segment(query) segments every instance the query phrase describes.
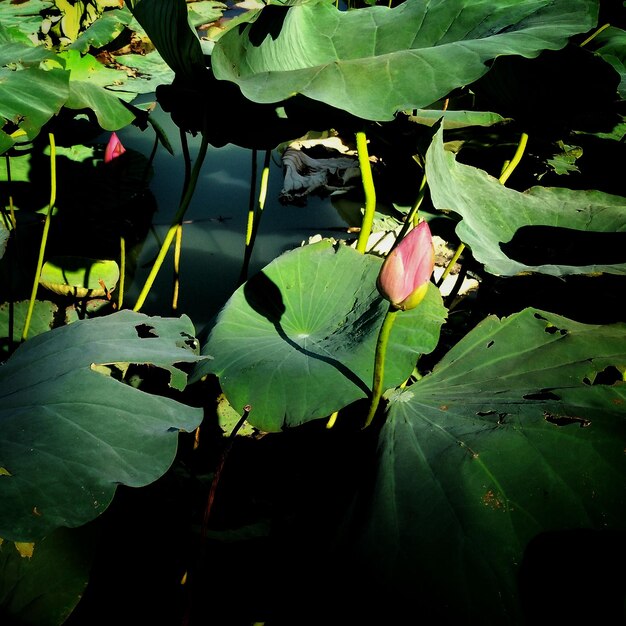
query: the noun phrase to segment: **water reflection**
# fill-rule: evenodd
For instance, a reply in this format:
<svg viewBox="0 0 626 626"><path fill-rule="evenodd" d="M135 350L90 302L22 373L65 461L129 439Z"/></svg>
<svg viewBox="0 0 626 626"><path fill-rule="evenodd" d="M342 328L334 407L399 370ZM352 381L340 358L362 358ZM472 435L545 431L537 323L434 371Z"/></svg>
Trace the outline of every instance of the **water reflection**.
<svg viewBox="0 0 626 626"><path fill-rule="evenodd" d="M211 320L235 289L243 261L253 165L252 151L232 145L219 148L209 148L194 197L185 215L180 270L180 289L177 311L189 315L199 330ZM275 150L272 155L267 197L250 265L249 276L258 271L278 255L297 246L314 234L337 237L345 236L347 224L338 214L328 199L310 198L306 207L283 206L278 200L284 179L279 154ZM184 164L179 141L179 131L167 114L158 109L152 115L165 131L174 149L174 156L159 146L154 162L154 174L150 187L157 200L152 229L142 248L134 281L127 286L124 302L131 308L135 303L170 223L178 208L184 175ZM171 315L173 288L173 249L167 258L142 309L146 313L154 315ZM153 148L154 134L150 129L144 132L130 126L118 133L123 144L148 155ZM189 138L189 151L193 161L200 143L200 135ZM261 179L263 159L257 158L256 182Z"/></svg>

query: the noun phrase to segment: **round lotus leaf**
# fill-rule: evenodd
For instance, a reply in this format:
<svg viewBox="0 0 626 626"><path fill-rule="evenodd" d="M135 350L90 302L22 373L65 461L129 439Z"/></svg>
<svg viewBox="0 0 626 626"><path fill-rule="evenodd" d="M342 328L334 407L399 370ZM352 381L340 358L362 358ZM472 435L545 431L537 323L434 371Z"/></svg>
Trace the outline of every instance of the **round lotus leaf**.
<svg viewBox="0 0 626 626"><path fill-rule="evenodd" d="M202 352L213 357L196 369L195 378L211 372L218 377L224 394L236 412L241 413L246 405L250 406L249 423L263 431L277 431L328 415L370 394L377 337L389 304L377 292L376 281L382 262L381 257L361 253L345 245L324 240L284 253L236 291L220 313ZM419 354L429 353L436 347L446 314L439 291L432 283L423 302L411 311L401 312L396 318L388 345L384 381L386 390L399 385L412 373Z"/></svg>

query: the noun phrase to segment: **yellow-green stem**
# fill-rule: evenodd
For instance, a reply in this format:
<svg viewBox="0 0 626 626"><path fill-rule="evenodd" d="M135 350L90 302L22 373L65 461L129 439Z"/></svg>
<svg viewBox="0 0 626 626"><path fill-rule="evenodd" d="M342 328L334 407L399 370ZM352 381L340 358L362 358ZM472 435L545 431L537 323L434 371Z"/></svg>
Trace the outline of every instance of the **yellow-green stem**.
<svg viewBox="0 0 626 626"><path fill-rule="evenodd" d="M376 347L372 391L369 411L363 428L369 427L376 413L383 390L385 360L389 336L394 322L399 310L395 308L390 304L379 332Z"/></svg>
<svg viewBox="0 0 626 626"><path fill-rule="evenodd" d="M209 141L207 133L203 133L200 148L190 176L189 181L185 188L179 208L166 234L158 254L133 309L135 311L139 311L143 305L154 282L162 266L168 251L176 235L179 226L190 203L194 193L202 164L206 155Z"/></svg>
<svg viewBox="0 0 626 626"><path fill-rule="evenodd" d="M257 150L253 148L252 153L251 173L250 192L247 224L246 226L245 247L249 246L252 239L254 220L256 205L256 201L254 193L256 188L257 158Z"/></svg>
<svg viewBox="0 0 626 626"><path fill-rule="evenodd" d="M244 254L244 260L239 279L239 284L243 284L247 279L248 270L253 248L260 222L266 199L267 193L270 169L271 151L267 150L265 155L264 164L261 177L258 200L254 211L249 211Z"/></svg>
<svg viewBox="0 0 626 626"><path fill-rule="evenodd" d="M499 182L504 185L521 160L527 145L528 137L527 133L522 133L514 156L505 168L499 178Z"/></svg>
<svg viewBox="0 0 626 626"><path fill-rule="evenodd" d="M413 206L411 210L410 217L414 227L418 226L419 220L419 208L421 205L425 196L427 179L424 172L420 186L417 199Z"/></svg>
<svg viewBox="0 0 626 626"><path fill-rule="evenodd" d="M611 23L605 23L604 25L599 28L580 44L580 47L583 47L589 43L602 32L611 25L609 24Z"/></svg>
<svg viewBox="0 0 626 626"><path fill-rule="evenodd" d="M452 269L458 260L463 251L465 247L465 245L462 241L457 248L451 260L450 260L443 273L437 282L437 286L440 286L450 273Z"/></svg>
<svg viewBox="0 0 626 626"><path fill-rule="evenodd" d="M30 324L34 308L39 282L39 278L42 270L53 208L56 201L56 150L55 139L53 133L49 133L50 153L50 167L51 183L49 205L44 224L36 270L28 308L22 334L22 342L27 339Z"/></svg>
<svg viewBox="0 0 626 626"><path fill-rule="evenodd" d="M176 312L178 308L178 300L180 288L180 262L182 247L182 224L178 224L175 241L174 254L174 287L172 303L172 313Z"/></svg>
<svg viewBox="0 0 626 626"><path fill-rule="evenodd" d="M329 429L333 428L336 422L338 415L338 411L334 411L330 416L327 423L326 424L326 428Z"/></svg>
<svg viewBox="0 0 626 626"><path fill-rule="evenodd" d="M417 199L416 200L406 217L402 225L402 227L392 247L392 249L397 246L407 233L411 226L416 227L419 222L419 208L421 205L425 196L427 179L426 178L426 174L424 173L420 186Z"/></svg>
<svg viewBox="0 0 626 626"><path fill-rule="evenodd" d="M357 242L356 249L363 254L366 250L367 244L372 229L376 204L376 195L371 167L367 146L367 138L365 132L361 131L356 133L356 139L358 158L365 197L365 208L361 228Z"/></svg>
<svg viewBox="0 0 626 626"><path fill-rule="evenodd" d="M122 310L125 285L126 249L126 245L124 236L120 236L120 274L118 296L118 310Z"/></svg>

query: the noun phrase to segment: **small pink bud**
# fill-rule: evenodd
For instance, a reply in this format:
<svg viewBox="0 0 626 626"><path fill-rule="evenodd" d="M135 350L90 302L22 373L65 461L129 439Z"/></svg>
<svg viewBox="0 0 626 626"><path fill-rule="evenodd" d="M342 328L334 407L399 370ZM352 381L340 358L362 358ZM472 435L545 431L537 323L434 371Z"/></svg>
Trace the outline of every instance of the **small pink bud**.
<svg viewBox="0 0 626 626"><path fill-rule="evenodd" d="M104 160L105 163L108 163L122 154L126 151L126 150L119 139L115 132L113 132L105 149Z"/></svg>
<svg viewBox="0 0 626 626"><path fill-rule="evenodd" d="M386 257L381 268L377 281L377 287L381 295L390 302L396 309L409 310L417 307L425 296L434 267L434 247L430 230L428 223L424 221L408 233L402 240Z"/></svg>

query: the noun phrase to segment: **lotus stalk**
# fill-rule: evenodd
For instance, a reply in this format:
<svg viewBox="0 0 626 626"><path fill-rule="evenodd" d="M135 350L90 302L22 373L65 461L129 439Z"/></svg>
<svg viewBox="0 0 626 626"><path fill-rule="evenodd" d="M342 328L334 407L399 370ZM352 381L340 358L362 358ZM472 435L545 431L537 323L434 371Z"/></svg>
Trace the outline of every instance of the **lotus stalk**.
<svg viewBox="0 0 626 626"><path fill-rule="evenodd" d="M414 309L421 303L427 292L435 261L433 241L428 223L423 221L413 228L385 258L377 279L377 288L382 297L389 301L389 306L380 329L376 347L371 402L364 428L370 425L376 413L383 390L385 360L389 336L396 317L399 312Z"/></svg>
<svg viewBox="0 0 626 626"><path fill-rule="evenodd" d="M36 299L39 283L39 279L43 266L46 248L52 215L56 201L56 147L55 138L53 133L49 133L50 157L50 178L51 180L49 204L44 223L44 226L39 251L36 270L27 312L21 339L24 341L27 339Z"/></svg>
<svg viewBox="0 0 626 626"><path fill-rule="evenodd" d="M367 138L365 132L359 130L356 135L357 152L365 198L365 205L361 228L357 242L356 249L360 252L365 253L369 237L371 233L374 219L376 204L376 194L375 189L367 145Z"/></svg>

